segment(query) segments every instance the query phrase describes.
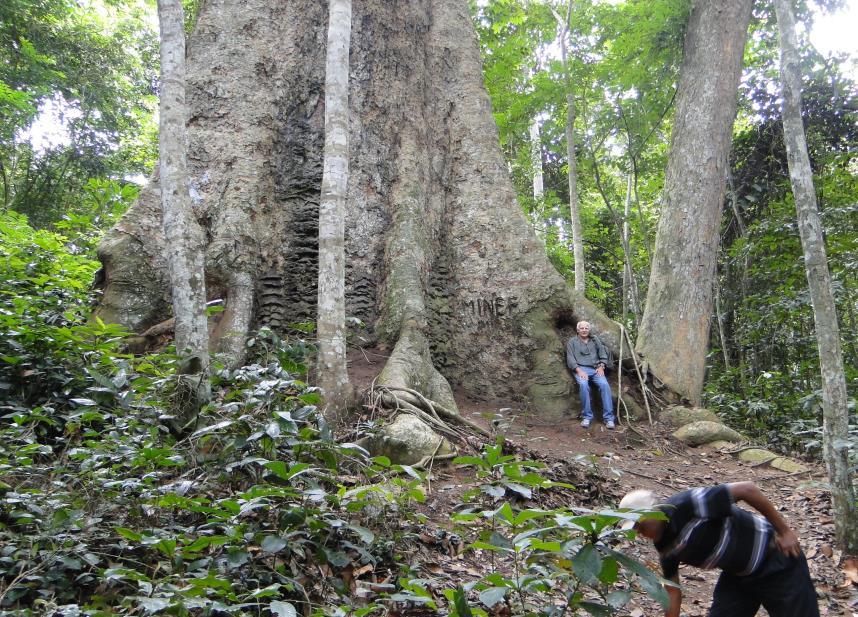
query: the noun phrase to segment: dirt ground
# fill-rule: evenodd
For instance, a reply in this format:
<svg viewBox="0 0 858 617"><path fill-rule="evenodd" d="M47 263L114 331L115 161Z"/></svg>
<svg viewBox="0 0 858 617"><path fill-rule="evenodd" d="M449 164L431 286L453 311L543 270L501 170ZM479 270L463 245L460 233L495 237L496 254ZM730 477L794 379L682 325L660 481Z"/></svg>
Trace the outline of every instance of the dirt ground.
<svg viewBox="0 0 858 617"><path fill-rule="evenodd" d="M611 507L629 490L643 487L664 496L692 487L747 480L756 482L798 534L816 586L822 615L858 617L858 574L855 561L845 558L834 546L834 526L823 467L809 462L810 472L791 475L763 465L740 462L734 454L705 447L690 448L672 438L668 429L645 422L623 423L611 432L597 419L589 429L581 428L576 418L554 424L543 422L511 404L474 402L460 395L457 399L462 415L487 428L493 427L514 445L547 461L582 467L581 477L600 476L591 486L578 486L582 502L567 505ZM474 481L472 472L441 465L432 469L429 495L424 511L431 517L425 533L436 536L455 531L449 517L467 483ZM480 578L488 571L487 555L469 548L460 553L441 541L441 548L423 567L442 583L462 583ZM679 572L683 587L683 616L705 617L718 573L684 566ZM356 386L366 388L383 365L383 353L376 350L352 353L349 371ZM617 548L635 555L658 571L657 554L647 541L640 539ZM622 614L638 617L662 615L662 610L652 601L638 594Z"/></svg>

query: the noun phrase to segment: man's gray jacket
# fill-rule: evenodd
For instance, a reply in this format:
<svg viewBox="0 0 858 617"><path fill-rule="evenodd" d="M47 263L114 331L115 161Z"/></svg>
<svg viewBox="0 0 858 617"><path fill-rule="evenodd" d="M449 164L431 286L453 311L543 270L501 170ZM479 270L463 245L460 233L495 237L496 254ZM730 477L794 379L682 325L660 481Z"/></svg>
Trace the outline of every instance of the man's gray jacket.
<svg viewBox="0 0 858 617"><path fill-rule="evenodd" d="M603 344L592 336L588 338L587 342L582 341L580 337L576 335L569 339L566 346L566 356L567 366L574 371L579 365L587 367L596 368L600 364L606 365L608 358L607 352Z"/></svg>

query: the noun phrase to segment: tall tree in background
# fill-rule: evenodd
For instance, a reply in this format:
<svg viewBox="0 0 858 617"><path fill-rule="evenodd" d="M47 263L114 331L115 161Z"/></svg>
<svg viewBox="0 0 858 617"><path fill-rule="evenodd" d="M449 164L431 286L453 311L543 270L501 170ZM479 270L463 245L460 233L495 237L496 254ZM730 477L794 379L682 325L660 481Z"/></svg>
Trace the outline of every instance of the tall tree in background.
<svg viewBox="0 0 858 617"><path fill-rule="evenodd" d="M695 0L689 18L677 96L677 108L665 181L663 203L645 308L636 348L648 363L652 372L672 390L698 405L701 398L712 308L712 290L719 239L719 226L725 186L725 167L731 141L731 130L736 110L737 88L741 72L743 52L752 5L752 0L727 0L719 3Z"/></svg>
<svg viewBox="0 0 858 617"><path fill-rule="evenodd" d="M824 458L830 481L837 539L850 555L858 555L858 513L850 469L847 393L838 322L827 259L826 250L817 204L802 115L801 73L796 38L793 12L790 0L774 0L780 35L783 124L790 176L795 203L808 283L812 302L822 381Z"/></svg>
<svg viewBox="0 0 858 617"><path fill-rule="evenodd" d="M579 200L578 193L576 147L574 133L575 116L576 112L572 70L569 54L569 43L568 39L571 33L571 23L573 7L573 0L568 0L565 16L553 9L553 13L558 24L559 33L558 38L560 42L566 101L566 123L565 127L568 173L569 203L574 263L574 288L579 292L584 293L586 285L586 274Z"/></svg>
<svg viewBox="0 0 858 617"><path fill-rule="evenodd" d="M180 358L179 392L180 420L183 424L210 398L209 372L209 340L206 313L206 290L202 231L194 215L190 197L187 164L188 135L187 130L188 111L185 95L186 62L183 9L181 0L158 0L161 46L160 153L160 180L163 228L175 326L175 346Z"/></svg>
<svg viewBox="0 0 858 617"><path fill-rule="evenodd" d="M325 397L325 416L331 421L344 409L350 394L346 356L344 225L349 171L349 50L351 30L351 0L330 0L326 60L325 89L325 137L321 197L319 208L319 263L317 314L318 371L320 385Z"/></svg>
<svg viewBox="0 0 858 617"><path fill-rule="evenodd" d="M93 188L103 188L109 181L117 191L128 183L123 178L150 172L157 155L157 125L153 120L158 65L157 31L141 18L135 3L104 3L103 10L94 10L95 3L79 3L62 0L5 0L0 3L0 206L25 214L33 226L44 227L85 214L97 219L106 212L88 211L87 197ZM35 122L51 130L31 131Z"/></svg>

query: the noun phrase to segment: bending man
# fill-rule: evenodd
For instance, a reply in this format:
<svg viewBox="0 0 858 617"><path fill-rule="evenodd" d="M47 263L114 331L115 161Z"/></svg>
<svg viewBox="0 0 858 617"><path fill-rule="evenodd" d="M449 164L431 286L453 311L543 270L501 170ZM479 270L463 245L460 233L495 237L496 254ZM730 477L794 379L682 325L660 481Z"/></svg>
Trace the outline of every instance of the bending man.
<svg viewBox="0 0 858 617"><path fill-rule="evenodd" d="M624 522L622 528L634 527L639 534L653 541L659 554L664 577L678 584L667 588L670 602L666 617L679 617L682 598L678 572L680 562L705 569L720 568L722 572L715 588L709 617L754 617L762 604L771 617L818 617L820 613L814 587L797 537L772 504L753 482L741 482L706 488L697 488L678 493L660 504L652 492L641 490L631 492L620 501L620 507L638 510L661 510L668 520L648 519ZM763 516L741 509L733 504L742 500Z"/></svg>

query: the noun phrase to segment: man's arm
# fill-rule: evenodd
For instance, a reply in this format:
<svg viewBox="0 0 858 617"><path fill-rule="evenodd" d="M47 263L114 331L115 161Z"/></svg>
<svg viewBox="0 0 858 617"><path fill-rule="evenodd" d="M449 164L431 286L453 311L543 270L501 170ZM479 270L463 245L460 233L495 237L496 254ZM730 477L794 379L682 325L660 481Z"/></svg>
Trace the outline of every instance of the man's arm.
<svg viewBox="0 0 858 617"><path fill-rule="evenodd" d="M597 336L592 336L595 345L597 354L597 360L596 371L598 375L603 376L606 370L608 357L606 349L603 342Z"/></svg>
<svg viewBox="0 0 858 617"><path fill-rule="evenodd" d="M665 613L665 617L680 617L680 612L682 597L681 587L679 585L679 576L677 574L669 579L674 582L677 586L667 586L665 587L669 597L669 605Z"/></svg>
<svg viewBox="0 0 858 617"><path fill-rule="evenodd" d="M571 338L567 341L566 348L566 359L567 367L574 371L577 369L577 360L576 362L573 346L573 338Z"/></svg>
<svg viewBox="0 0 858 617"><path fill-rule="evenodd" d="M605 366L607 365L608 355L607 350L605 346L603 341L597 336L592 336L596 346L598 364Z"/></svg>
<svg viewBox="0 0 858 617"><path fill-rule="evenodd" d="M776 532L776 541L780 550L787 555L795 557L800 554L800 545L796 535L772 504L753 482L746 481L726 485L734 501L743 501L752 507L765 517L772 525Z"/></svg>

